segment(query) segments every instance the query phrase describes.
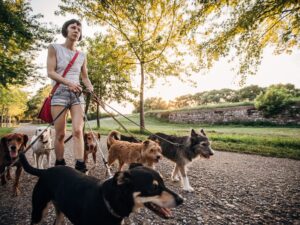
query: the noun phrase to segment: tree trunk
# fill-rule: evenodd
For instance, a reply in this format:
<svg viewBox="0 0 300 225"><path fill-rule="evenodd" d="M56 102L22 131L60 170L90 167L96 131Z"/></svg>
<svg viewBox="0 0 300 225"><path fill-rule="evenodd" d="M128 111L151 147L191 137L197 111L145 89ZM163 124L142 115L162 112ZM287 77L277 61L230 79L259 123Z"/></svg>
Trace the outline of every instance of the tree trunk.
<svg viewBox="0 0 300 225"><path fill-rule="evenodd" d="M97 118L97 127L99 130L100 126L100 114L99 105L97 102L97 112L96 110L97 114L96 112Z"/></svg>
<svg viewBox="0 0 300 225"><path fill-rule="evenodd" d="M144 109L144 66L143 62L140 63L141 75L140 92L140 133L143 133L144 131L145 126Z"/></svg>

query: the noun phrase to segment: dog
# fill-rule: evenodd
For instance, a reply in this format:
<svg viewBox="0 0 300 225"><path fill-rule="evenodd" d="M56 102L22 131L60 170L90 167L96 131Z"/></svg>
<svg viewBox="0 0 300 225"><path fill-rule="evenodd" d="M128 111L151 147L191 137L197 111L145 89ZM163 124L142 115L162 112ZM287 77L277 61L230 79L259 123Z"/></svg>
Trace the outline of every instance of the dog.
<svg viewBox="0 0 300 225"><path fill-rule="evenodd" d="M87 162L88 160L88 155L91 154L92 154L93 159L95 165L96 163L96 158L97 146L97 142L96 137L100 142L100 133L96 132L89 132L84 134L84 161Z"/></svg>
<svg viewBox="0 0 300 225"><path fill-rule="evenodd" d="M28 137L26 134L16 133L6 134L1 140L0 145L0 167L1 181L1 185L4 185L8 182L6 181L11 179L10 171L10 167L11 167L13 162L17 159L21 151L25 149L28 141ZM20 162L16 162L13 166L16 166L15 179L13 187L13 195L17 197L20 193L19 186L19 182L22 171L22 166ZM6 167L7 169L6 175L5 176L5 171Z"/></svg>
<svg viewBox="0 0 300 225"><path fill-rule="evenodd" d="M37 129L36 127L35 136L34 134L31 140L31 143L33 143L39 135L41 135L40 136L36 142L32 145L33 157L35 159L36 167L39 168L43 168L43 164L44 156L46 156L47 162L48 167L50 167L51 160L51 156L52 144L51 132L51 128L43 127L38 127Z"/></svg>
<svg viewBox="0 0 300 225"><path fill-rule="evenodd" d="M175 162L175 166L171 176L172 181L178 181L178 172L180 172L182 180L184 190L192 192L194 190L190 184L187 176L186 167L192 160L199 156L206 158L208 158L214 154L214 152L210 145L210 142L203 129L202 128L199 134L192 128L190 136L180 136L169 135L162 133L157 133L148 137L151 140L158 140L158 137L161 137L163 139L159 139L159 143L162 149L163 156L172 161ZM169 141L178 144L177 146L166 141Z"/></svg>
<svg viewBox="0 0 300 225"><path fill-rule="evenodd" d="M125 141L116 140L115 137L119 135L119 131L112 131L108 136L108 141L111 145L108 151L108 166L112 165L114 161L118 160L119 164L119 171L121 171L124 164L136 163L140 163L153 169L154 169L154 163L158 163L162 156L162 152L161 148L157 142L150 140L146 140L140 143L133 143Z"/></svg>
<svg viewBox="0 0 300 225"><path fill-rule="evenodd" d="M40 222L45 214L47 209L48 204L51 200L56 210L56 224L60 224L64 222L64 214L74 225L96 225L100 224L107 225L120 225L124 217L128 217L131 212L135 212L144 206L163 218L169 218L172 216L170 208L176 207L183 203L183 198L166 187L162 179L157 172L149 168L138 165L132 165L129 170L118 172L112 177L102 182L98 179L79 172L72 168L65 166L57 166L43 170L32 167L27 160L25 154L21 154L20 159L25 171L31 174L40 177L34 188L32 196L32 211L31 224L36 224Z"/></svg>
<svg viewBox="0 0 300 225"><path fill-rule="evenodd" d="M128 141L126 142L137 143L141 143L142 141L132 136L128 136L121 134L117 132L118 133L114 133L115 136L114 137L115 140ZM109 149L111 145L110 141L109 140L111 139L107 139L107 149Z"/></svg>

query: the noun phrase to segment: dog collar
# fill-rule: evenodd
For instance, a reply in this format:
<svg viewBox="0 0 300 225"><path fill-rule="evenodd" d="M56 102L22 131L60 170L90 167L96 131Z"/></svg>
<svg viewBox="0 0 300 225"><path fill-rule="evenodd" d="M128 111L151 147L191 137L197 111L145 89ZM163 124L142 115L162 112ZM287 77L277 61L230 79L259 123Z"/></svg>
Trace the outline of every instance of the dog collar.
<svg viewBox="0 0 300 225"><path fill-rule="evenodd" d="M103 194L101 195L103 195L103 199L106 206L106 207L111 214L115 217L119 218L123 218L123 217L116 213L112 208L109 203L105 198Z"/></svg>

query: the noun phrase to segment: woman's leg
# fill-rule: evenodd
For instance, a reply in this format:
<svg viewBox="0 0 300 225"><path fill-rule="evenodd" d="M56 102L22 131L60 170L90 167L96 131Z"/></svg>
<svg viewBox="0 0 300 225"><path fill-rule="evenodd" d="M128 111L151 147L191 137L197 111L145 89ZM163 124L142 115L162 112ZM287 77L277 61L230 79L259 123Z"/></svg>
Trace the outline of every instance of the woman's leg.
<svg viewBox="0 0 300 225"><path fill-rule="evenodd" d="M67 111L69 110L65 110L56 120L54 123L55 133L55 137L54 146L55 150L56 160L60 161L64 159L64 139L66 131L66 119ZM51 106L51 113L53 118L54 118L66 107L62 106Z"/></svg>
<svg viewBox="0 0 300 225"><path fill-rule="evenodd" d="M77 104L72 106L70 112L71 112L72 122L73 142L73 148L75 159L79 161L83 162L84 156L84 144L83 135L84 117L83 110L81 105Z"/></svg>

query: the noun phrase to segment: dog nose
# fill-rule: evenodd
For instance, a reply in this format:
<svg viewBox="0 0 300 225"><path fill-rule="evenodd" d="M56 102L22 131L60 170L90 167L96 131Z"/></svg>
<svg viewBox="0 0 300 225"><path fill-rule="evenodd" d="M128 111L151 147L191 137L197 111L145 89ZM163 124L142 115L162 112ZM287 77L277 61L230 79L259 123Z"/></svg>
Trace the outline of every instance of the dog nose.
<svg viewBox="0 0 300 225"><path fill-rule="evenodd" d="M157 157L158 161L161 157L159 154Z"/></svg>
<svg viewBox="0 0 300 225"><path fill-rule="evenodd" d="M178 195L175 197L175 200L177 205L181 205L183 202L184 201L182 197Z"/></svg>
<svg viewBox="0 0 300 225"><path fill-rule="evenodd" d="M16 150L16 146L11 146L11 148L10 146L11 150Z"/></svg>

